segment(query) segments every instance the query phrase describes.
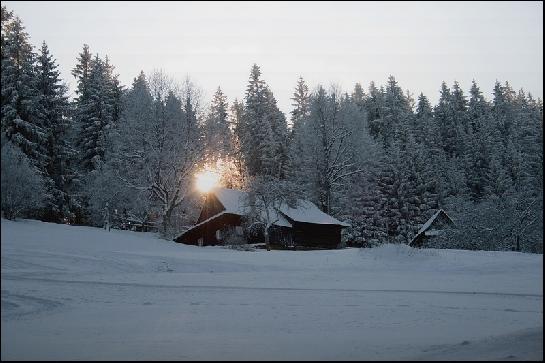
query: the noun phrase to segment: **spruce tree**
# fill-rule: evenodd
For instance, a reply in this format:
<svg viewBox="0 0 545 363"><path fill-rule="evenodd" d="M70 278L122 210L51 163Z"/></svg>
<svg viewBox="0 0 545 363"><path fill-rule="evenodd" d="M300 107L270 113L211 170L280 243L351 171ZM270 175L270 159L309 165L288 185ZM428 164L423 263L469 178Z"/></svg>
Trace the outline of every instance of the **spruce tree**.
<svg viewBox="0 0 545 363"><path fill-rule="evenodd" d="M291 99L293 101L292 105L293 109L291 112L291 127L292 131L297 129L299 124L308 116L309 110L309 90L303 78L299 76L295 90Z"/></svg>
<svg viewBox="0 0 545 363"><path fill-rule="evenodd" d="M58 66L49 51L47 45L43 42L37 61L36 70L38 95L37 100L39 114L37 115L40 125L47 135L46 142L43 146L46 163L43 172L47 181L48 193L51 197L47 202L45 219L58 222L70 218L69 198L67 191L73 172L70 167L70 159L73 152L68 139L68 134L70 126L69 111L69 103L66 95L67 87L61 82Z"/></svg>
<svg viewBox="0 0 545 363"><path fill-rule="evenodd" d="M453 119L452 121L454 133L454 155L458 157L462 156L465 146L464 144L469 127L467 111L467 100L458 82L455 81L452 89L451 98L452 115Z"/></svg>
<svg viewBox="0 0 545 363"><path fill-rule="evenodd" d="M385 147L389 147L392 143L394 141L397 130L406 126L405 124L409 123L412 115L412 111L409 100L404 93L393 76L388 77L388 83L384 95L382 122L381 138Z"/></svg>
<svg viewBox="0 0 545 363"><path fill-rule="evenodd" d="M384 94L383 90L376 87L374 82L371 82L369 88L369 95L365 103L365 109L366 107L369 123L369 129L372 136L377 140L383 132L383 120L382 120L384 109L383 105L384 103Z"/></svg>
<svg viewBox="0 0 545 363"><path fill-rule="evenodd" d="M226 160L231 157L233 150L232 132L229 127L228 112L228 104L225 96L219 86L213 97L208 115L205 120L204 128L205 138L205 150L207 162L214 163L218 160L228 161Z"/></svg>
<svg viewBox="0 0 545 363"><path fill-rule="evenodd" d="M20 18L16 17L3 26L3 40L1 81L2 85L1 94L1 130L8 138L26 154L33 164L42 169L46 163L44 151L45 140L47 136L37 118L37 101L38 95L35 68L36 55L34 53L27 34Z"/></svg>
<svg viewBox="0 0 545 363"><path fill-rule="evenodd" d="M285 178L287 165L287 123L285 117L278 107L272 92L261 78L261 72L258 66L254 64L251 71L246 93L244 111L240 126L238 130L241 143L241 148L246 160L249 175L270 175L279 178Z"/></svg>
<svg viewBox="0 0 545 363"><path fill-rule="evenodd" d="M303 133L304 125L309 114L309 103L310 97L308 87L302 77L299 77L295 90L291 99L293 108L291 112L291 129L289 130L288 143L289 143L288 178L298 183L297 179L298 173L302 166L302 162L304 157L303 150L303 145L304 137Z"/></svg>
<svg viewBox="0 0 545 363"><path fill-rule="evenodd" d="M81 155L80 161L82 169L87 172L95 170L104 160L104 155L107 139L106 129L110 127L113 117L113 104L108 83L108 76L105 64L97 55L92 62L88 80L85 92L86 97L77 103L77 113L80 130L77 145L80 151Z"/></svg>
<svg viewBox="0 0 545 363"><path fill-rule="evenodd" d="M434 108L434 115L439 131L441 141L441 145L448 157L453 157L456 155L457 147L457 135L458 131L455 124L454 111L452 105L452 98L451 91L447 86L445 82L442 82L439 102Z"/></svg>
<svg viewBox="0 0 545 363"><path fill-rule="evenodd" d="M432 126L433 111L430 103L427 97L422 93L421 93L418 98L415 114L413 119L412 132L415 137L416 142L423 143L427 143L427 129Z"/></svg>
<svg viewBox="0 0 545 363"><path fill-rule="evenodd" d="M355 104L359 111L362 112L365 108L366 96L364 91L360 83L356 83L354 87L354 89L351 96L352 100Z"/></svg>
<svg viewBox="0 0 545 363"><path fill-rule="evenodd" d="M494 151L494 133L489 132L493 126L490 113L490 108L478 86L474 80L470 92L470 96L467 109L467 128L464 135L465 139L464 156L465 175L470 195L470 199L475 202L480 201L488 195L491 191L491 184L493 181L491 166L495 158Z"/></svg>
<svg viewBox="0 0 545 363"><path fill-rule="evenodd" d="M82 52L79 55L77 61L78 62L72 71L72 75L76 78L77 87L75 92L77 96L75 100L76 104L84 104L89 97L88 89L89 81L92 65L92 55L88 45L84 44Z"/></svg>

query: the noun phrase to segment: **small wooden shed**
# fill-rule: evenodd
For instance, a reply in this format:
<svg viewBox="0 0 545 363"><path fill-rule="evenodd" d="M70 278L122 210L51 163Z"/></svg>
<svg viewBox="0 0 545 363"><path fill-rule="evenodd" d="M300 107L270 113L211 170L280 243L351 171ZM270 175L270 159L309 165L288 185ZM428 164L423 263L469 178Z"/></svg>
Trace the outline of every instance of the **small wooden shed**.
<svg viewBox="0 0 545 363"><path fill-rule="evenodd" d="M409 246L414 247L421 247L428 240L440 234L443 229L449 225L455 224L453 221L443 209L439 209L436 213L425 222L414 237L409 244Z"/></svg>

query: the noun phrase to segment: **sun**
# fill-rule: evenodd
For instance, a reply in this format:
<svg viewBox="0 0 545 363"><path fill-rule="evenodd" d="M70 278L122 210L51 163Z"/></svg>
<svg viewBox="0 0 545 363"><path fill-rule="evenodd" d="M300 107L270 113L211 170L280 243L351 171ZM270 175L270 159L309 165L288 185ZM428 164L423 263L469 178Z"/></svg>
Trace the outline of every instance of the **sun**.
<svg viewBox="0 0 545 363"><path fill-rule="evenodd" d="M220 177L219 173L209 170L205 170L195 175L196 181L196 186L199 191L203 193L207 193L218 184Z"/></svg>

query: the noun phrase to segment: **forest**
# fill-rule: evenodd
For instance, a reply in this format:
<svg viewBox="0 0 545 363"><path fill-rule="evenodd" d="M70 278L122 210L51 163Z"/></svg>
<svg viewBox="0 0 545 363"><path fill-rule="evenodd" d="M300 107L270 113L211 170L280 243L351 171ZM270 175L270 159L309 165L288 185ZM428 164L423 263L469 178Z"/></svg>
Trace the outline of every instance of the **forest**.
<svg viewBox="0 0 545 363"><path fill-rule="evenodd" d="M522 90L514 90L507 80L484 86L494 91L488 100L475 80L469 90L463 90L458 82L438 84L439 100L434 106L424 94L416 95L401 87L393 75L384 83L356 84L348 91L334 85L309 88L303 78L295 79L291 113L284 115L266 81L266 69L250 64L246 92L238 99L228 100L221 89L221 78L210 102L204 102L203 91L188 76L182 83L161 70L136 74L131 85L122 85L110 58L96 55L86 43L71 68L76 86L72 96L45 41L35 50L21 19L2 5L1 16L1 209L5 219L30 218L49 222L101 226L105 207L112 215L141 223L155 224L163 237L171 239L197 219L204 196L194 188L194 174L205 169L219 171L223 187L247 190L274 190L283 195L303 197L315 203L321 210L351 225L342 235L346 245L368 247L384 243L408 243L422 224L440 208L448 212L457 224L432 247L480 250L511 250L517 240L523 252L543 253L543 101Z"/></svg>

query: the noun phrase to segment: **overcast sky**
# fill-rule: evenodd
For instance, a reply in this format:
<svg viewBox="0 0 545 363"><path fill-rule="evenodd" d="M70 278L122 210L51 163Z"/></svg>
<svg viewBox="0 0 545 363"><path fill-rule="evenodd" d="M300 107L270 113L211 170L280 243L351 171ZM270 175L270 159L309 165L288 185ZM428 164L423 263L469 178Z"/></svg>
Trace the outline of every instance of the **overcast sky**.
<svg viewBox="0 0 545 363"><path fill-rule="evenodd" d="M142 70L147 73L158 67L180 80L188 74L197 85L203 89L206 101L220 85L230 100L243 97L251 66L255 61L261 68L264 80L269 84L282 110L287 113L291 110L290 99L298 77L303 76L309 86L336 84L350 92L357 81L366 89L373 79L378 85L386 83L388 75L394 75L403 89L408 89L416 95L423 91L434 104L438 99L441 80L451 85L456 79L467 92L472 79L476 80L486 96L490 97L495 80L508 80L515 89L523 88L537 97L543 97L543 2L424 2L420 3L318 2L175 2L44 2L2 1L7 7L21 17L35 46L45 40L59 63L63 77L73 89L74 81L70 72L84 43L89 44L91 51L102 56L108 55L125 86Z"/></svg>

